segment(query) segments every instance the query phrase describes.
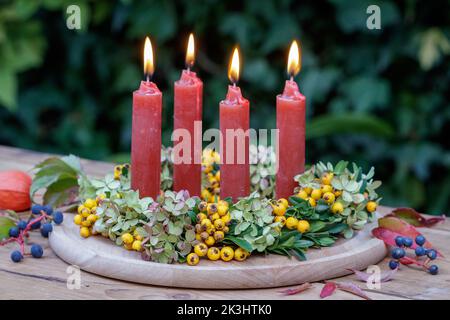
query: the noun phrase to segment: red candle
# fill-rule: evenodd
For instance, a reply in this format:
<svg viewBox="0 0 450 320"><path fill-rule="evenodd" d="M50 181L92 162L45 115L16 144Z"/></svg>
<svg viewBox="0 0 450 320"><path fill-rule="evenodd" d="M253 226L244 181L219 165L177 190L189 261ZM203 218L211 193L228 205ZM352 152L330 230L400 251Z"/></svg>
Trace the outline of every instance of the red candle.
<svg viewBox="0 0 450 320"><path fill-rule="evenodd" d="M132 135L131 158L131 168L132 172L131 183L132 190L138 190L140 197L152 197L156 199L160 192L161 152L161 125L162 103L162 94L154 82L150 82L150 78L154 71L152 47L148 36L145 41L144 54L144 72L147 76L147 80L141 82L139 89L133 93Z"/></svg>
<svg viewBox="0 0 450 320"><path fill-rule="evenodd" d="M221 174L221 188L220 195L222 199L229 197L236 201L238 197L243 197L248 195L250 190L249 151L249 101L242 96L240 88L236 86L239 75L239 54L237 48L235 48L231 62L228 75L233 85L228 86L228 92L225 100L220 102L221 160L221 164L220 168Z"/></svg>
<svg viewBox="0 0 450 320"><path fill-rule="evenodd" d="M288 65L288 69L291 79L286 81L285 87L283 93L277 96L276 104L277 112L277 128L279 131L278 154L279 164L276 179L276 194L277 198L287 198L292 195L297 184L294 180L294 176L304 171L305 161L305 97L300 92L296 82L293 81L294 76L300 71L301 64L299 50L295 40L291 46L289 54Z"/></svg>
<svg viewBox="0 0 450 320"><path fill-rule="evenodd" d="M189 38L186 60L187 69L182 71L180 80L175 82L174 95L174 166L173 171L174 187L174 191L187 190L191 196L200 196L201 190L201 164L202 142L202 106L203 84L202 82L191 69L194 63L195 52L193 35L191 34Z"/></svg>

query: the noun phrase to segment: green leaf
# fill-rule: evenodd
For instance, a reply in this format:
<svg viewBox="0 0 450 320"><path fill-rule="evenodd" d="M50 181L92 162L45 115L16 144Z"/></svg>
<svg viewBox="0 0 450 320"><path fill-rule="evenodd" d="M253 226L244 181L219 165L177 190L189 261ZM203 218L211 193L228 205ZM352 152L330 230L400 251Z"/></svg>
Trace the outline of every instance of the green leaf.
<svg viewBox="0 0 450 320"><path fill-rule="evenodd" d="M9 70L2 66L2 70L0 73L0 105L4 106L10 110L15 110L16 106L17 82L15 73Z"/></svg>
<svg viewBox="0 0 450 320"><path fill-rule="evenodd" d="M10 228L15 226L16 225L14 221L11 219L7 217L0 216L0 240L4 239L9 237L9 232Z"/></svg>
<svg viewBox="0 0 450 320"><path fill-rule="evenodd" d="M78 183L77 179L71 178L67 178L65 179L61 179L48 186L43 198L44 204L49 204L54 207L58 207L68 203L72 200L76 198L77 194L78 187Z"/></svg>
<svg viewBox="0 0 450 320"><path fill-rule="evenodd" d="M251 244L247 241L241 238L231 236L227 236L226 239L231 241L238 246L245 250L249 252L253 252L253 248Z"/></svg>
<svg viewBox="0 0 450 320"><path fill-rule="evenodd" d="M336 115L330 114L316 117L312 120L307 127L306 131L307 135L307 139L310 139L347 133L360 134L366 134L384 138L390 138L394 136L394 131L388 123L381 119L373 116L362 114L348 114Z"/></svg>
<svg viewBox="0 0 450 320"><path fill-rule="evenodd" d="M310 230L307 232L312 233L314 233L319 231L326 227L326 223L322 221L312 221L310 224Z"/></svg>

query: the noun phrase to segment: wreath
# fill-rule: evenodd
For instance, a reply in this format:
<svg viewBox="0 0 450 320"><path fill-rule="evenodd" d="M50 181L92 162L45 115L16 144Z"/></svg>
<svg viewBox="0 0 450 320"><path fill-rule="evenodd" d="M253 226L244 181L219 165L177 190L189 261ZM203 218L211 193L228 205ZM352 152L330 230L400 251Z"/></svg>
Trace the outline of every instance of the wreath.
<svg viewBox="0 0 450 320"><path fill-rule="evenodd" d="M250 146L251 194L234 203L229 199L220 199L220 156L215 150L205 149L202 156L202 191L200 197L191 197L187 191L174 192L170 190L172 186L172 161L171 148L162 148L161 194L156 199L139 197L139 192L131 189L130 181L132 169L128 164L116 165L113 172L100 179L89 177L83 170L78 158L74 156L47 159L35 167L36 172L31 189L32 198L39 189L45 189L44 202L55 206L68 205L76 211L72 221L80 227L80 237L102 236L127 249L140 252L143 259L161 263L185 263L195 265L202 259L229 261L234 260L243 261L253 254L277 254L304 260L307 249L332 246L339 237L350 238L372 220L380 200L376 190L382 182L374 180L374 167L366 173L357 164L341 161L335 164L318 162L294 178L298 185L289 199L274 199L275 173L275 155L272 147Z"/></svg>

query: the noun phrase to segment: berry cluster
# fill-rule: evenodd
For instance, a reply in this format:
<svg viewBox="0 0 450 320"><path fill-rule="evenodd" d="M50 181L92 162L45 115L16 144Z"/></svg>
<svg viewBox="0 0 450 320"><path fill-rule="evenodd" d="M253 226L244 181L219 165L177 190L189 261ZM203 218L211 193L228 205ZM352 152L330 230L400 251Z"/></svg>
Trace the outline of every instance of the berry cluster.
<svg viewBox="0 0 450 320"><path fill-rule="evenodd" d="M426 257L426 260L421 264L430 274L435 275L437 274L439 269L437 265L433 265L429 266L429 262L437 258L437 254L436 250L432 249L428 249L423 247L426 241L425 236L419 235L414 239L417 246L414 251L417 258ZM391 255L393 259L389 261L389 267L392 269L397 269L399 265L406 256L406 248L412 248L413 244L413 240L408 237L396 236L395 241L397 247L392 248Z"/></svg>
<svg viewBox="0 0 450 320"><path fill-rule="evenodd" d="M282 198L281 199L272 201L271 205L273 210L272 211L273 215L275 215L274 222L279 222L281 227L285 227L291 230L297 229L298 232L303 233L307 232L310 228L310 223L306 220L300 220L292 216L287 218L285 217L286 211L290 205L286 199Z"/></svg>
<svg viewBox="0 0 450 320"><path fill-rule="evenodd" d="M138 230L134 230L132 234L128 232L123 234L122 233L121 240L122 238L124 248L128 250L141 251L143 250L142 243L143 237L136 231Z"/></svg>
<svg viewBox="0 0 450 320"><path fill-rule="evenodd" d="M30 255L35 258L41 258L43 255L43 250L42 246L38 244L34 244L31 246L30 253L25 253L25 240L29 235L29 231L39 229L43 237L48 237L49 233L53 231L52 221L56 224L62 224L64 217L60 211L54 211L52 207L48 205L33 205L31 209L32 214L28 220L22 220L18 221L16 226L10 228L9 233L10 238L7 239L1 242L0 246L8 243L15 242L20 245L20 250L14 250L11 254L11 260L14 262L20 262L26 255Z"/></svg>
<svg viewBox="0 0 450 320"><path fill-rule="evenodd" d="M343 214L345 207L345 202L341 201L342 190L336 190L332 185L332 181L335 175L331 172L324 172L320 179L316 179L316 183L320 185L320 188L314 189L310 187L305 187L300 189L296 195L296 196L305 200L309 202L312 207L316 207L319 200L323 200L326 204L330 206L331 212L335 214ZM368 213L372 213L376 211L378 204L374 201L368 201L365 207ZM367 198L369 194L364 194L364 197Z"/></svg>
<svg viewBox="0 0 450 320"><path fill-rule="evenodd" d="M194 252L191 252L187 257L187 263L190 265L194 265L198 264L200 257L206 257L210 260L215 261L220 259L224 261L231 261L233 258L238 261L243 261L249 256L248 252L241 248L237 248L236 250L229 246L225 246L220 249L217 245L219 243L224 239L225 235L229 230L229 226L231 219L228 201L220 200L216 203L208 203L204 201L200 202L198 205L199 212L197 216L197 223L195 226L197 243L194 247Z"/></svg>
<svg viewBox="0 0 450 320"><path fill-rule="evenodd" d="M208 202L215 202L220 200L220 171L219 169L220 157L219 153L213 150L209 149L204 149L202 156L202 170L206 177L204 184L204 188L201 193L201 198Z"/></svg>
<svg viewBox="0 0 450 320"><path fill-rule="evenodd" d="M87 238L91 235L95 234L95 230L93 230L93 224L97 221L98 217L96 213L97 206L100 205L101 201L105 199L106 195L101 195L94 199L87 198L84 203L80 204L77 209L78 214L74 216L73 220L75 224L80 226L80 234L83 238Z"/></svg>

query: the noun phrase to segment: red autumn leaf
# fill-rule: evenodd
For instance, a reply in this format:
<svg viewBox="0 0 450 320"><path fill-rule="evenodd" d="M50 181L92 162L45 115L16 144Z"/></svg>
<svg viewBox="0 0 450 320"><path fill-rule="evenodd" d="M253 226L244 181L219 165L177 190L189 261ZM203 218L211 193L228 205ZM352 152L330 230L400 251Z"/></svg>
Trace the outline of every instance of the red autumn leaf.
<svg viewBox="0 0 450 320"><path fill-rule="evenodd" d="M440 222L445 220L445 215L438 217L426 218L415 210L411 208L396 208L389 214L385 217L396 217L405 221L414 226L419 227L430 227Z"/></svg>
<svg viewBox="0 0 450 320"><path fill-rule="evenodd" d="M333 282L327 282L322 289L320 293L320 298L325 298L333 294L335 291L337 287L335 283Z"/></svg>
<svg viewBox="0 0 450 320"><path fill-rule="evenodd" d="M309 282L303 284L298 287L294 288L291 288L280 291L279 292L285 295L294 295L302 292L312 287L312 286Z"/></svg>
<svg viewBox="0 0 450 320"><path fill-rule="evenodd" d="M340 290L348 292L358 296L362 298L367 300L371 300L371 298L365 294L363 290L358 286L355 284L348 282L338 282L337 284L337 288Z"/></svg>
<svg viewBox="0 0 450 320"><path fill-rule="evenodd" d="M364 272L353 269L347 269L353 272L355 272L354 273L360 281L367 282L372 275L373 277L373 274L371 273ZM386 282L391 280L397 271L397 269L393 269L395 270L391 270L383 272L380 273L380 281L382 282Z"/></svg>

